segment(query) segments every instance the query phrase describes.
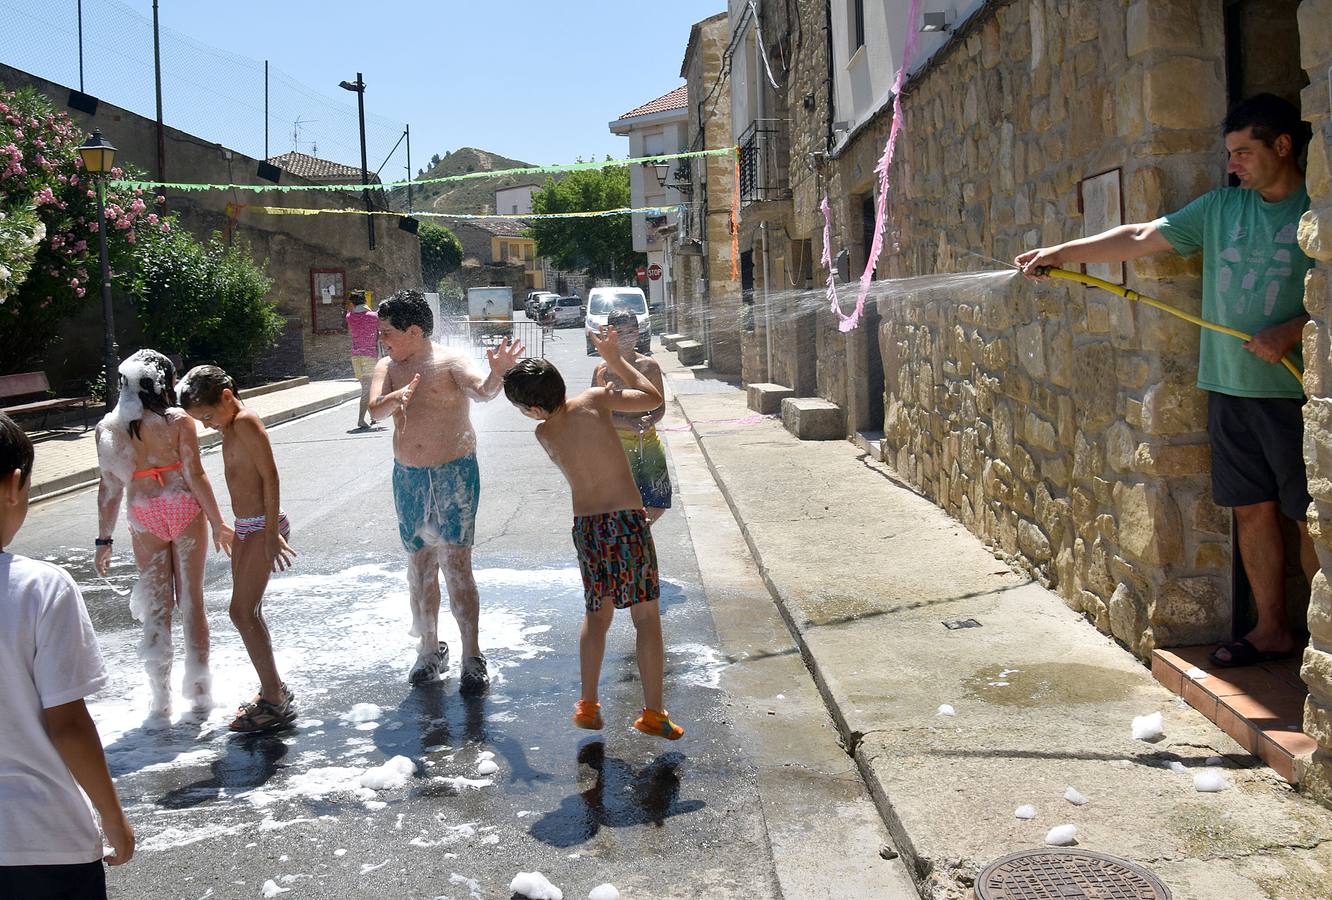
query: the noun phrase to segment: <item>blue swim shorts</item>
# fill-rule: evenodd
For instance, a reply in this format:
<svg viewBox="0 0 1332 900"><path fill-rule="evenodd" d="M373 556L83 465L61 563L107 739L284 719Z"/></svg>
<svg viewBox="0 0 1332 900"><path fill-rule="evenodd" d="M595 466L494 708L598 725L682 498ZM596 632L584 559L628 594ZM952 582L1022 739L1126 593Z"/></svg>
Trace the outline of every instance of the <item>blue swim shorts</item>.
<svg viewBox="0 0 1332 900"><path fill-rule="evenodd" d="M408 553L415 553L430 545L447 544L461 546L472 546L480 485L478 464L474 453L438 466L416 467L403 465L395 460L392 483L401 541Z"/></svg>

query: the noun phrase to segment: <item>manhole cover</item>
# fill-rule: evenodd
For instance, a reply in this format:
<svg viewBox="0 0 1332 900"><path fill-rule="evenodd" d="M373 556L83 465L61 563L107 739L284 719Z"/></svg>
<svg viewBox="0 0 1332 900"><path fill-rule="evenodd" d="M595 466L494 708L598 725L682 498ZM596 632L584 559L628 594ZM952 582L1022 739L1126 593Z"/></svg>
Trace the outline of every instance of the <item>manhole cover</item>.
<svg viewBox="0 0 1332 900"><path fill-rule="evenodd" d="M1105 854L1080 850L1036 849L1011 854L992 863L983 870L975 884L976 900L1123 900L1170 900L1170 891L1156 876L1132 862Z"/></svg>

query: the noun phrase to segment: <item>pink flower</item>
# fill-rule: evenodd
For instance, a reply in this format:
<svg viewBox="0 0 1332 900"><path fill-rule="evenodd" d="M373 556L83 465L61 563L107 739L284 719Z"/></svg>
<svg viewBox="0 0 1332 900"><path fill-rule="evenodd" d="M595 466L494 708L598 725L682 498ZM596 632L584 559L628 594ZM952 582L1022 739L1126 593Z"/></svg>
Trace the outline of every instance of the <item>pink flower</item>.
<svg viewBox="0 0 1332 900"><path fill-rule="evenodd" d="M96 196L95 190L90 189L86 191L86 196L90 199L94 199Z"/></svg>
<svg viewBox="0 0 1332 900"><path fill-rule="evenodd" d="M158 223L158 218L157 214L153 213L147 216L147 222L154 225Z"/></svg>
<svg viewBox="0 0 1332 900"><path fill-rule="evenodd" d="M57 203L56 199L50 187L46 187L37 192L34 196L34 201L37 206Z"/></svg>
<svg viewBox="0 0 1332 900"><path fill-rule="evenodd" d="M137 214L143 212L147 205L140 199L136 199L131 203L130 208L131 212Z"/></svg>
<svg viewBox="0 0 1332 900"><path fill-rule="evenodd" d="M165 222L161 225L161 232L164 234L170 232L170 224Z"/></svg>
<svg viewBox="0 0 1332 900"><path fill-rule="evenodd" d="M134 231L129 231L126 236L126 242L133 245L136 241L136 236Z"/></svg>
<svg viewBox="0 0 1332 900"><path fill-rule="evenodd" d="M80 240L73 245L74 252L81 253L87 250L87 240Z"/></svg>
<svg viewBox="0 0 1332 900"><path fill-rule="evenodd" d="M85 296L86 292L86 288L80 287L76 289L76 296L81 297Z"/></svg>
<svg viewBox="0 0 1332 900"><path fill-rule="evenodd" d="M76 278L71 278L69 283L71 288L75 288L79 287L79 280Z"/></svg>

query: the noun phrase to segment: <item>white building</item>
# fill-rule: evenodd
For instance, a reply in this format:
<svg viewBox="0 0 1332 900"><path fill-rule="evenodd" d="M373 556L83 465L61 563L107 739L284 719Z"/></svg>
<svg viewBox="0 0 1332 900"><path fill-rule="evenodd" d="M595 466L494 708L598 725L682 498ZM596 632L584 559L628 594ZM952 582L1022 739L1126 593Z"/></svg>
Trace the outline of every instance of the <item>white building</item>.
<svg viewBox="0 0 1332 900"><path fill-rule="evenodd" d="M533 213L532 200L533 194L543 186L539 184L529 183L500 189L495 192L495 215L529 215Z"/></svg>
<svg viewBox="0 0 1332 900"><path fill-rule="evenodd" d="M973 0L952 3L928 0L921 3L921 22L907 22L911 0L831 0L831 25L832 71L834 87L834 155L840 152L863 125L892 100L892 87L903 57L908 29L919 31L916 55L911 62L911 71L918 71L948 39L949 32L984 4Z"/></svg>
<svg viewBox="0 0 1332 900"><path fill-rule="evenodd" d="M628 137L630 141L629 156L634 158L687 151L688 98L686 85L681 86L628 112L609 124L611 133ZM678 212L652 215L637 212L632 216L633 246L636 251L647 253L649 273L660 273L658 278L649 278L647 291L650 303L657 305L668 304L671 278L667 239L660 230L678 224ZM682 201L674 185L679 162L673 160L659 165L644 164L630 167L631 206L636 207L677 207Z"/></svg>

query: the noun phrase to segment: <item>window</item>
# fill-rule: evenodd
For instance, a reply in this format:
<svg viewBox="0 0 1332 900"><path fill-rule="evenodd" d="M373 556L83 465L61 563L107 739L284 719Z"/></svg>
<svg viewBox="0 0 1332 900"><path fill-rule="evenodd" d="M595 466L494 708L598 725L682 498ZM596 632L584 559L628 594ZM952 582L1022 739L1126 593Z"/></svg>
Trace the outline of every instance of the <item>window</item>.
<svg viewBox="0 0 1332 900"><path fill-rule="evenodd" d="M851 0L849 10L850 14L849 31L848 35L850 43L848 56L852 55L865 44L865 5L864 0Z"/></svg>

